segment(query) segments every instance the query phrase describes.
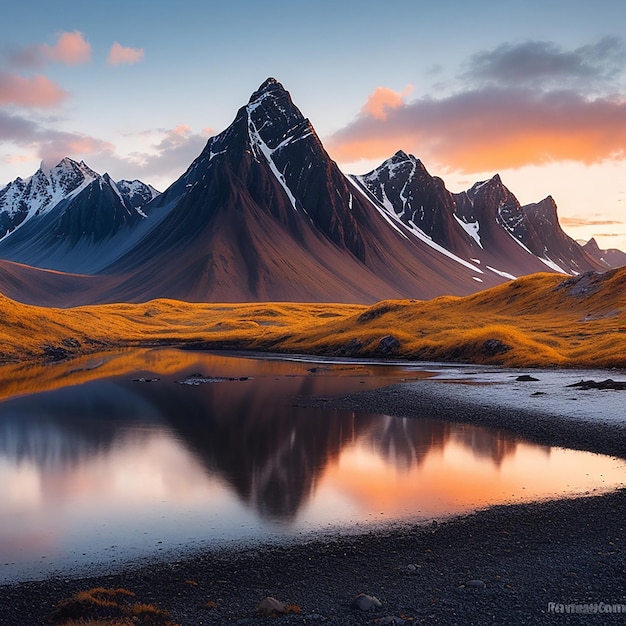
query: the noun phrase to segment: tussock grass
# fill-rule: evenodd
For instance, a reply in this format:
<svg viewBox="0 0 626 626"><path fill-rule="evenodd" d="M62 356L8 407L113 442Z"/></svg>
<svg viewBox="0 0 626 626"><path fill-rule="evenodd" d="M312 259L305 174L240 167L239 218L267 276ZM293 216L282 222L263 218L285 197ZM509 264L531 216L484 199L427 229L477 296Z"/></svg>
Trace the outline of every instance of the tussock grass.
<svg viewBox="0 0 626 626"><path fill-rule="evenodd" d="M51 623L66 626L177 626L170 618L169 613L151 604L137 603L133 601L135 596L134 592L124 589L108 589L100 587L77 592L72 596L59 602L51 616Z"/></svg>
<svg viewBox="0 0 626 626"><path fill-rule="evenodd" d="M0 362L7 362L5 381L27 361L52 362L121 347L177 345L333 355L487 363L509 366L626 367L626 267L601 274L592 273L570 278L554 274L533 274L466 297L445 296L428 301L382 301L370 307L359 305L291 303L201 304L162 299L140 304L117 304L59 309L23 305L0 296Z"/></svg>

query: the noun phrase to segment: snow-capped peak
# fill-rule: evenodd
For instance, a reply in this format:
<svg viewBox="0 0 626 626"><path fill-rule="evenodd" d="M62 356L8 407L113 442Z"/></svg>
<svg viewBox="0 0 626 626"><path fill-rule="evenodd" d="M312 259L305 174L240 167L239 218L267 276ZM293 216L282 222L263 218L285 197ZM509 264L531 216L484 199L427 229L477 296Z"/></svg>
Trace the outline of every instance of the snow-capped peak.
<svg viewBox="0 0 626 626"><path fill-rule="evenodd" d="M134 194L124 195L106 173L103 177L93 170L82 161L78 162L66 157L50 168L44 161L40 167L30 178L25 180L18 178L0 191L0 239L8 236L35 216L41 216L49 212L62 201L73 199L96 180L101 187L110 186L122 204L141 213L140 207L153 199L158 192L145 184L143 193L139 193L139 181L135 181ZM136 195L132 200L127 196Z"/></svg>

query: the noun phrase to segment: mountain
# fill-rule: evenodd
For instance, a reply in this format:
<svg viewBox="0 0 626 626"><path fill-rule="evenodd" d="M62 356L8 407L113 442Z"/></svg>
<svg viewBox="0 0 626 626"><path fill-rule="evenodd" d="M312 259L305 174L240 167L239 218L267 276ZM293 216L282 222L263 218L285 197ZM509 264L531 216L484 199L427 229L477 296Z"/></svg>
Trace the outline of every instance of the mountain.
<svg viewBox="0 0 626 626"><path fill-rule="evenodd" d="M572 274L601 268L597 261L562 231L558 220L556 206L551 196L536 204L521 206L517 199L504 185L498 174L486 181L478 182L470 190L457 194L449 192L440 178L431 176L419 159L400 151L370 173L352 177L372 195L381 206L419 236L423 236L458 256L504 274L519 275L548 270Z"/></svg>
<svg viewBox="0 0 626 626"><path fill-rule="evenodd" d="M353 180L345 176L328 156L309 120L295 107L287 91L275 79L268 79L239 111L229 129L209 140L204 150L180 179L148 206L155 226L124 254L101 271L125 277L105 299L141 300L159 296L196 300L222 301L277 300L371 302L384 298L412 297L425 298L444 293L462 294L474 291L477 280L489 286L501 282L502 275L485 272L472 263L431 245L394 220Z"/></svg>
<svg viewBox="0 0 626 626"><path fill-rule="evenodd" d="M626 266L626 253L618 249L612 248L604 250L600 249L595 238L592 238L581 247L588 253L588 254L609 268L614 268Z"/></svg>
<svg viewBox="0 0 626 626"><path fill-rule="evenodd" d="M41 168L28 180L16 179L0 192L0 224L4 233L0 243L0 258L53 270L90 272L95 269L98 248L109 248L109 241L121 231L130 231L147 216L141 209L159 194L155 189L139 181L113 181L108 174L99 175L83 162L78 163L69 158L65 158L49 171Z"/></svg>
<svg viewBox="0 0 626 626"><path fill-rule="evenodd" d="M0 259L13 262L11 272L17 277L21 264L81 274L65 305L117 301L138 302L160 297L213 302L253 301L372 302L387 298L429 298L443 294L464 295L520 275L543 271L581 272L606 268L561 231L552 199L523 208L497 175L461 194L450 194L441 179L431 176L417 158L400 152L365 176L345 176L327 154L314 129L279 82L270 78L260 86L227 129L212 138L184 174L161 195L137 182L114 181L66 158L59 166L74 181L40 206L26 189L36 178L44 190L52 186L53 174L40 171L29 181L15 181L1 192L9 207L2 214L21 220L0 243ZM31 267L27 280L0 278L0 289L20 301L46 303L31 296L38 275ZM43 277L48 285L56 279L50 274Z"/></svg>
<svg viewBox="0 0 626 626"><path fill-rule="evenodd" d="M0 238L4 237L33 217L42 214L62 200L78 193L97 176L84 162L78 163L66 157L61 162L51 169L44 171L43 165L33 176L28 179L17 178L0 191Z"/></svg>
<svg viewBox="0 0 626 626"><path fill-rule="evenodd" d="M125 180L117 181L116 186L127 206L132 206L141 213L141 208L162 193L150 185L136 179L131 181Z"/></svg>

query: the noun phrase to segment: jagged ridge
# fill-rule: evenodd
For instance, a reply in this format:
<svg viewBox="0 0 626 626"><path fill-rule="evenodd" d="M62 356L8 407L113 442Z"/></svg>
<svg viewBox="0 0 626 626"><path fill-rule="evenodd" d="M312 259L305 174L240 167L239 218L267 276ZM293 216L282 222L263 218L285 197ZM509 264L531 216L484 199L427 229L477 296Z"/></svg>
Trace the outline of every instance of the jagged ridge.
<svg viewBox="0 0 626 626"><path fill-rule="evenodd" d="M548 269L572 273L607 267L562 233L551 199L523 208L497 175L460 194L449 193L441 179L430 175L419 159L400 151L366 176L345 177L327 154L310 121L303 116L281 84L271 77L257 89L226 130L209 139L202 153L166 192L156 197L153 189L136 182L115 182L92 171L57 205L32 215L32 202L20 226L0 242L0 258L55 269L115 277L114 281L85 282L67 304L82 302L139 301L161 296L202 301L280 300L364 302L403 297L427 298L444 294L464 295L518 276ZM0 198L16 200L31 181L17 180L0 193ZM19 287L0 278L0 286L22 300L29 301L28 286ZM62 169L81 172L88 166L67 160ZM19 212L17 208L0 213L8 219Z"/></svg>

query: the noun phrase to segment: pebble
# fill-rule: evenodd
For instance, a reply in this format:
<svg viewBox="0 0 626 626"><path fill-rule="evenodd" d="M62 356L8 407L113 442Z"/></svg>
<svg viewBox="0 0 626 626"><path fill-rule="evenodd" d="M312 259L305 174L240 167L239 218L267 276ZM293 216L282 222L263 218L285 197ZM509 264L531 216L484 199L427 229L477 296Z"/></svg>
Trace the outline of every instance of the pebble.
<svg viewBox="0 0 626 626"><path fill-rule="evenodd" d="M268 596L263 598L257 607L256 611L257 615L264 616L269 616L277 613L279 614L286 613L286 605L272 597Z"/></svg>
<svg viewBox="0 0 626 626"><path fill-rule="evenodd" d="M367 611L371 610L375 608L379 608L383 605L376 597L361 593L353 599L351 604L352 608L356 608L363 611Z"/></svg>
<svg viewBox="0 0 626 626"><path fill-rule="evenodd" d="M467 587L476 588L485 588L487 584L483 581L479 579L475 579L468 581L466 584Z"/></svg>

